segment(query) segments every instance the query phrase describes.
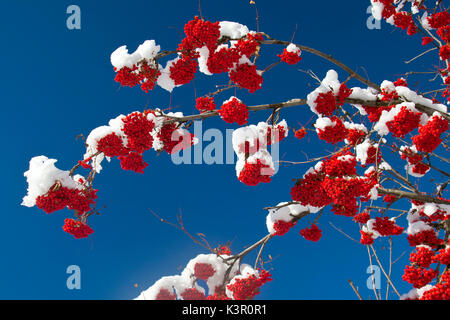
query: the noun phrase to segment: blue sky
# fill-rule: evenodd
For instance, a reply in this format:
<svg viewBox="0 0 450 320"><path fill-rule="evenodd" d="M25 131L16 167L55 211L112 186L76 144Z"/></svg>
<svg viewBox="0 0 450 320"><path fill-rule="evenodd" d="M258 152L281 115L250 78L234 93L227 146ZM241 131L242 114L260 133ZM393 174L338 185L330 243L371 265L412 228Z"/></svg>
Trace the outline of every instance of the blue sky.
<svg viewBox="0 0 450 320"><path fill-rule="evenodd" d="M176 274L189 260L205 250L192 242L185 234L155 219L150 210L173 222L181 209L186 228L193 233L202 232L213 247L231 240L234 253L267 234L264 207L291 200L289 194L293 178L300 177L309 166L282 166L270 184L249 187L236 180L234 165L174 165L166 153L156 157L151 150L144 156L149 165L143 175L121 170L118 161L113 160L96 179L101 215L91 219L90 223L95 232L90 239L76 240L62 231L63 221L71 212L63 211L48 215L38 209L19 206L27 186L23 174L31 157L41 155L58 159L57 168L70 169L84 154L83 143L75 138L105 124L113 117L149 107L168 107L170 95L159 87L147 95L137 88L118 88L109 58L112 51L125 43L131 51L146 39L155 39L164 50L177 47L184 24L198 14L198 1L62 1L3 1L1 5L2 72L1 83L4 137L2 193L3 197L0 270L0 299L128 299L136 297L140 291L133 284L146 288L162 276ZM261 30L275 38L290 40L297 24L296 42L330 53L373 81L394 80L403 72L426 69L430 61L427 57L408 66L402 62L421 52L420 40L409 39L401 32L382 22L381 30L369 30L366 26L368 1L257 1ZM264 252L275 258L271 266L274 280L263 288L258 299L355 299L354 293L346 281L351 277L365 298L372 294L366 287L368 260L366 248L351 241L330 226L329 221L359 240L357 227L349 218L335 216L327 210L318 222L324 237L317 243L308 242L297 233L313 220L303 220L288 234L269 243ZM293 98L304 98L315 86L311 78L296 69L312 69L321 79L332 65L321 59L305 53L298 67L279 66L265 75L263 88L251 96L242 89L236 94L249 105L284 101ZM256 30L255 10L247 0L202 0L203 17L212 21L226 20L240 22ZM194 97L214 90L214 80L201 74L193 83L174 90L171 104L186 114L195 113ZM291 136L279 145L285 160L304 161L303 151L314 157L332 149L314 139L299 141ZM281 114L292 127L307 123L313 114L306 108L290 108ZM74 264L81 267L81 290L67 290L66 285L66 267ZM68 30L66 9L71 3L81 7L81 30ZM281 48L262 48L261 69L274 61ZM223 130L236 127L215 118L204 122L203 127ZM394 248L394 256L399 256L406 248L406 236L400 236ZM394 278L399 280L407 258L408 253L394 266ZM265 121L269 113L250 113L250 123ZM411 288L397 281L400 291L405 292ZM219 96L219 102L228 99L229 93ZM348 76L343 71L336 69L343 80ZM225 83L226 78L218 76L217 83ZM388 252L380 248L380 255Z"/></svg>

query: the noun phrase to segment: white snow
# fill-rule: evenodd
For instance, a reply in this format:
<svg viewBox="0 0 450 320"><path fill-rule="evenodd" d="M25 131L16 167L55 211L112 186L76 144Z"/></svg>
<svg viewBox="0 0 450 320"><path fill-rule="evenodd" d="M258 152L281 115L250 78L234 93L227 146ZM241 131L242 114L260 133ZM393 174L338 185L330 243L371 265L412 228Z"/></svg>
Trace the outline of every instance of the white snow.
<svg viewBox="0 0 450 320"><path fill-rule="evenodd" d="M199 54L198 62L199 66L199 71L207 75L213 75L209 70L207 64L209 57L210 53L208 47L206 46L201 47L203 48L197 48L196 50Z"/></svg>
<svg viewBox="0 0 450 320"><path fill-rule="evenodd" d="M362 228L362 230L366 233L371 235L372 239L376 239L381 236L379 232L375 230L374 229L374 225L376 221L375 219L369 219L366 224Z"/></svg>
<svg viewBox="0 0 450 320"><path fill-rule="evenodd" d="M22 204L23 206L32 207L36 204L36 198L47 193L52 186L58 181L60 182L63 187L73 189L77 188L77 183L70 176L68 171L61 170L55 167L56 159L50 159L43 155L41 156L33 157L29 163L29 169L23 174L27 179L28 186L27 190L27 194L23 199Z"/></svg>
<svg viewBox="0 0 450 320"><path fill-rule="evenodd" d="M131 54L128 53L128 50L126 45L120 47L115 50L111 55L110 59L113 66L119 70L125 67L131 68L135 65L140 61L144 59L150 61L154 59L160 50L160 46L156 44L154 40L147 40L138 47L136 51Z"/></svg>
<svg viewBox="0 0 450 320"><path fill-rule="evenodd" d="M313 91L307 95L307 103L310 107L311 111L319 115L320 115L316 110L317 103L315 101L320 93L326 93L331 90L335 96L339 93L340 84L336 70L329 70L326 75L324 79L321 81L321 85Z"/></svg>
<svg viewBox="0 0 450 320"><path fill-rule="evenodd" d="M374 127L374 131L375 130L382 136L389 134L389 130L386 124L386 123L394 120L396 116L400 113L403 107L405 107L410 111L416 114L420 112L415 108L415 104L411 102L403 102L405 103L398 104L394 107L389 110L390 111L384 110L382 112L379 120ZM424 115L423 112L422 115Z"/></svg>
<svg viewBox="0 0 450 320"><path fill-rule="evenodd" d="M293 204L287 205L287 202L282 202L278 204L277 203L276 208L268 209L269 213L266 218L266 225L268 230L270 234L274 234L276 231L273 226L277 221L281 220L287 222L291 221L294 217L304 212L315 213L321 209L316 207L310 206L304 206L300 204Z"/></svg>
<svg viewBox="0 0 450 320"><path fill-rule="evenodd" d="M239 176L241 171L244 169L245 163L254 164L256 164L258 159L264 165L268 166L261 169L261 175L266 175L271 176L275 173L275 169L271 154L265 149L264 148L260 148L257 152L249 156L247 159L243 158L238 158L238 161L236 163L236 174L238 178Z"/></svg>
<svg viewBox="0 0 450 320"><path fill-rule="evenodd" d="M371 5L372 3L371 10L372 16L377 20L382 20L382 14L384 7L384 5L380 2L376 2L373 0L371 0Z"/></svg>
<svg viewBox="0 0 450 320"><path fill-rule="evenodd" d="M249 31L248 27L239 23L227 21L221 21L220 23L219 21L220 31L220 36L223 37L228 37L232 39L239 39L245 37L249 32Z"/></svg>
<svg viewBox="0 0 450 320"><path fill-rule="evenodd" d="M414 235L421 232L431 230L433 230L434 229L423 221L419 220L418 221L410 222L408 228L405 232L409 235Z"/></svg>
<svg viewBox="0 0 450 320"><path fill-rule="evenodd" d="M251 154L255 153L257 150L259 140L267 140L265 139L261 139L263 134L264 133L259 130L258 126L252 125L241 127L233 131L232 138L232 142L233 148L235 152L239 158L245 157L245 144L248 143L248 148L247 152Z"/></svg>
<svg viewBox="0 0 450 320"><path fill-rule="evenodd" d="M316 132L319 132L319 129L323 131L328 127L333 127L337 124L329 118L327 117L323 117L319 116L316 121L314 125L316 129Z"/></svg>
<svg viewBox="0 0 450 320"><path fill-rule="evenodd" d="M92 130L86 139L86 152L84 155L84 159L92 158L91 163L94 170L98 173L102 170L101 163L105 157L102 153L94 157L92 156L98 152L98 141L110 134L114 133L122 139L124 145L127 146L127 139L125 135L122 130L123 126L123 122L122 120L125 116L120 114L119 116L109 121L108 126L101 126L96 128Z"/></svg>
<svg viewBox="0 0 450 320"><path fill-rule="evenodd" d="M174 80L170 77L170 69L174 63L175 63L181 58L179 57L174 58L174 59L167 61L166 65L163 69L160 64L159 66L159 70L161 73L158 78L157 80L157 84L162 88L170 92L172 92L174 88L179 86L181 85L175 85L175 84Z"/></svg>
<svg viewBox="0 0 450 320"><path fill-rule="evenodd" d="M383 170L388 171L392 170L392 167L386 162L384 161L383 160L379 166L379 169Z"/></svg>
<svg viewBox="0 0 450 320"><path fill-rule="evenodd" d="M419 288L414 288L412 289L407 293L400 296L400 300L406 300L408 299L413 300L420 299L424 293L425 292L435 287L429 284Z"/></svg>
<svg viewBox="0 0 450 320"><path fill-rule="evenodd" d="M408 101L414 102L414 103L422 105L438 111L446 113L447 112L447 108L444 104L433 103L433 101L420 95L408 88L403 86L397 86L395 89L400 97Z"/></svg>
<svg viewBox="0 0 450 320"><path fill-rule="evenodd" d="M251 267L250 265L246 264L242 264L240 267L239 274L233 277L229 283L229 285L233 285L238 279L245 279L253 275L257 277L259 276L259 272ZM226 292L226 294L229 298L234 299L234 297L233 292L229 290L227 285Z"/></svg>
<svg viewBox="0 0 450 320"><path fill-rule="evenodd" d="M177 299L182 299L181 295L186 289L195 288L206 295L214 295L216 287L222 284L227 271L231 267L229 274L230 277L237 275L240 268L241 277L253 274L248 265L242 264L239 269L239 266L236 262L232 267L224 261L229 255L201 254L189 261L183 271L179 275L167 276L163 277L157 281L151 286L140 294L135 300L155 300L161 289L166 289L172 294L176 293ZM206 282L208 288L208 292L196 283L195 272L195 264L200 263L210 264L215 271L215 272Z"/></svg>
<svg viewBox="0 0 450 320"><path fill-rule="evenodd" d="M301 54L301 52L300 48L295 45L296 44L291 43L286 47L286 51L288 52L295 53L299 55Z"/></svg>
<svg viewBox="0 0 450 320"><path fill-rule="evenodd" d="M369 148L373 145L373 147L378 148L378 144L372 144L370 140L368 139L367 139L362 143L357 145L355 149L356 149L356 160L362 164L363 165L365 165L368 157L368 155L367 153Z"/></svg>

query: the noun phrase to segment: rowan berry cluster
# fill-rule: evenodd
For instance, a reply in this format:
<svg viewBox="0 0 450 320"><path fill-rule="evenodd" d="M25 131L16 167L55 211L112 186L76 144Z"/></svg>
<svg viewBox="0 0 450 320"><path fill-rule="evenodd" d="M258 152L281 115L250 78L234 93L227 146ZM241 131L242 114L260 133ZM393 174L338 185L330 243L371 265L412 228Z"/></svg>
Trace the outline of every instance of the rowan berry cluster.
<svg viewBox="0 0 450 320"><path fill-rule="evenodd" d="M318 228L316 224L312 224L310 228L305 228L301 230L300 231L300 235L304 237L307 240L315 242L319 241L322 235L322 231Z"/></svg>

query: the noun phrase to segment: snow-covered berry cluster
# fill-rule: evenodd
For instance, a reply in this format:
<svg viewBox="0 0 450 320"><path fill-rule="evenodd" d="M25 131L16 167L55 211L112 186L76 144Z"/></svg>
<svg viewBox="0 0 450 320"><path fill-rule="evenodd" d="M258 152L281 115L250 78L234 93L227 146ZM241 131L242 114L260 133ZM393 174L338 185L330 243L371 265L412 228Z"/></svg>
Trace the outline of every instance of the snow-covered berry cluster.
<svg viewBox="0 0 450 320"><path fill-rule="evenodd" d="M231 256L228 254L221 253L219 254L201 254L190 260L182 272L178 275L162 277L146 290L139 295L135 300L244 300L253 299L259 292L259 288L264 284L272 280L270 273L265 270L256 270L246 264L240 264L227 263L225 259ZM205 281L207 290L197 282L200 280Z"/></svg>
<svg viewBox="0 0 450 320"><path fill-rule="evenodd" d="M277 143L286 137L288 133L287 121L283 120L275 125L270 125L265 122L261 122L256 125L250 125L245 127L241 127L233 131L232 141L234 150L238 158L236 165L236 173L239 180L248 185L253 186L263 182L267 183L271 181L271 177L275 171L272 157L268 150L268 146Z"/></svg>
<svg viewBox="0 0 450 320"><path fill-rule="evenodd" d="M247 123L249 113L246 105L242 101L235 97L230 97L228 100L224 101L219 111L218 112L222 118L225 122L230 123L236 122L239 125L243 125Z"/></svg>
<svg viewBox="0 0 450 320"><path fill-rule="evenodd" d="M48 158L44 156L39 156L31 159L29 169L24 175L27 179L28 185L28 193L23 199L22 205L29 207L36 206L47 213L52 213L67 208L74 211L76 219L66 219L66 223L63 229L77 238L83 238L93 232L91 228L81 221L86 219L94 209L97 190L93 189L91 185L84 178L79 175L74 175L69 171L64 171L54 167L57 160Z"/></svg>
<svg viewBox="0 0 450 320"><path fill-rule="evenodd" d="M302 58L300 57L301 55L301 50L296 45L291 43L283 50L283 53L278 55L282 61L288 64L293 65L298 63Z"/></svg>
<svg viewBox="0 0 450 320"><path fill-rule="evenodd" d="M179 126L175 123L164 123L165 120L184 116L180 112L163 114L160 110L148 110L143 112L133 112L126 116L121 115L109 121L108 125L99 127L91 131L86 140L87 150L84 156L84 161L88 163L98 172L102 169L101 163L104 158L117 157L121 163L121 167L125 170L131 170L142 174L148 165L143 159L143 153L148 150L153 149L158 152L163 150L170 154L186 148L197 142L194 136L185 129Z"/></svg>

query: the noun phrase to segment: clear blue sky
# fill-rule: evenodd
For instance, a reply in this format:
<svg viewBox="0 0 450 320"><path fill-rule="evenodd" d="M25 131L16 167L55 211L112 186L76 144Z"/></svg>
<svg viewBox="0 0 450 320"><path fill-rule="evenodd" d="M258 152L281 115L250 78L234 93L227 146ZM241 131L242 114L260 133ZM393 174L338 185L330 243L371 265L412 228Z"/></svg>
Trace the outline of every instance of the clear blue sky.
<svg viewBox="0 0 450 320"><path fill-rule="evenodd" d="M270 184L249 187L236 180L234 165L174 165L166 153L157 157L151 150L144 156L149 165L143 175L121 170L118 161L113 160L95 180L102 215L89 219L95 234L89 239L76 240L62 231L63 220L72 213L64 211L49 215L37 209L19 206L27 186L24 176L30 157L42 155L58 159L57 167L68 170L84 153L83 143L75 138L105 123L113 117L149 107L167 107L170 94L158 87L147 95L137 88L118 88L109 58L112 51L125 43L131 51L146 39L155 39L162 49L174 49L178 44L184 24L198 14L198 1L93 1L78 0L74 1L2 1L0 10L2 49L1 101L3 121L2 231L0 235L0 299L131 299L140 294L134 283L146 288L162 276L177 274L191 258L204 251L181 232L156 220L150 209L172 222L181 209L187 230L204 233L212 246L231 241L234 253L267 234L264 207L290 200L291 179L301 176L309 166L283 166ZM257 1L260 18L260 29L276 38L289 40L298 24L294 41L328 52L377 83L385 79L396 80L398 75L407 71L426 68L427 57L410 67L402 62L421 52L419 41L411 41L401 32L382 22L382 30L369 30L366 26L368 1ZM262 289L259 299L355 299L354 295L346 280L350 278L359 286L363 297L371 294L366 287L368 260L366 248L349 240L330 226L329 221L359 240L357 226L348 218L335 216L327 210L318 222L324 236L317 244L306 241L297 232L308 225L308 219L302 221L288 234L269 243L264 251L276 259L270 265L274 280ZM322 79L327 70L334 67L325 61L305 53L298 67L279 66L265 75L263 88L251 96L242 90L236 94L249 105L284 101L294 97L302 98L315 87L311 78L296 69L311 69ZM226 20L240 22L256 30L255 11L247 0L202 0L203 17L212 21ZM302 151L314 156L321 155L326 146L313 139L298 141L292 135L279 146L285 160L304 161ZM174 90L172 104L188 115L194 113L194 85L190 84ZM281 113L291 127L306 122L313 116L307 108L292 108ZM80 266L82 275L81 290L67 290L66 285L66 267L73 264ZM81 30L67 30L66 25L66 7L74 3L81 8ZM200 74L195 83L196 94L201 95L213 90L213 79ZM261 68L274 61L281 48L263 48L263 58L258 62ZM203 128L236 128L218 119L208 119ZM395 265L393 278L400 279L408 254ZM394 248L394 256L399 256L405 248L406 238L403 234ZM265 120L269 113L250 114L250 124ZM411 288L398 282L399 290L406 292ZM343 80L348 76L343 71L336 69ZM217 99L221 102L229 97L228 92ZM218 77L218 83L225 83L225 77Z"/></svg>

